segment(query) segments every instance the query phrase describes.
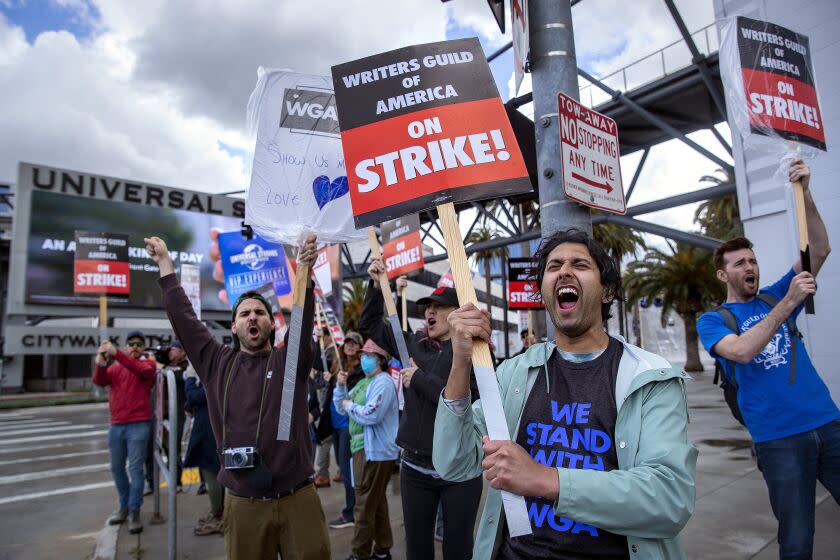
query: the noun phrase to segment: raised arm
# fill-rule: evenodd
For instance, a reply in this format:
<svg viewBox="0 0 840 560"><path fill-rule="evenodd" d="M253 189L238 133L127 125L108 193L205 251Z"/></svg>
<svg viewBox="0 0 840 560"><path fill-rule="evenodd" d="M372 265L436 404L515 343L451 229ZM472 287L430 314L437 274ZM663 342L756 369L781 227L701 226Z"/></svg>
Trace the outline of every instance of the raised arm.
<svg viewBox="0 0 840 560"><path fill-rule="evenodd" d="M809 187L811 174L810 169L803 160L799 159L791 162L789 170L789 179L791 183L800 181L803 188L805 212L807 223L812 274L816 276L831 251L827 230L814 201ZM796 273L802 272L801 260L797 260L793 267Z"/></svg>
<svg viewBox="0 0 840 560"><path fill-rule="evenodd" d="M390 354L396 356L398 352L391 327L384 321L384 301L378 278L384 268L380 259L373 259L368 271L371 279L366 290L362 313L359 322L359 329L364 337L372 339Z"/></svg>
<svg viewBox="0 0 840 560"><path fill-rule="evenodd" d="M763 351L769 341L779 328L794 312L807 296L816 292L816 284L812 273L799 272L791 281L786 294L772 310L760 321L750 328L739 335L735 333L725 335L717 342L711 345L711 350L723 358L742 364L747 364ZM702 316L698 323L698 329L702 337L708 341L710 336L715 337L714 331L724 324L718 313L707 313ZM716 324L719 318L720 324Z"/></svg>
<svg viewBox="0 0 840 560"><path fill-rule="evenodd" d="M96 366L93 373L92 381L96 386L105 387L111 384L111 377L107 363L107 357L109 353L109 349L113 345L107 341L103 341L100 346L97 352L95 362Z"/></svg>
<svg viewBox="0 0 840 560"><path fill-rule="evenodd" d="M172 260L165 242L157 236L143 239L151 259L159 266L163 305L177 338L182 342L189 359L202 381L207 384L213 372L211 364L215 363L223 352L232 351L216 340L212 333L197 317L191 304L177 278Z"/></svg>

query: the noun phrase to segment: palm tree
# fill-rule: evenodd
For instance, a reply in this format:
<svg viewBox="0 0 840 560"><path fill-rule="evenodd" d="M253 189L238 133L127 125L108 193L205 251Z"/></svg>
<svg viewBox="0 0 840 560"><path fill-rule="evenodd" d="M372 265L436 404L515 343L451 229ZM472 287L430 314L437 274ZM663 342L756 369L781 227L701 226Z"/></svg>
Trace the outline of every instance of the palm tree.
<svg viewBox="0 0 840 560"><path fill-rule="evenodd" d="M491 262L495 259L499 259L507 255L507 247L498 247L491 249L486 249L473 254L474 259L477 266L482 266L484 271L486 302L488 306L488 310L492 310L491 274L490 270ZM501 239L502 235L497 231L486 226L483 226L470 233L466 240L466 245L470 245L494 240Z"/></svg>
<svg viewBox="0 0 840 560"><path fill-rule="evenodd" d="M627 255L636 256L638 250L646 248L644 240L640 233L620 225L607 222L593 226L593 236L607 251L617 264L620 274L622 259ZM626 336L624 305L623 299L619 298L617 302L620 335Z"/></svg>
<svg viewBox="0 0 840 560"><path fill-rule="evenodd" d="M743 227L740 217L737 196L733 193L718 198L705 201L698 206L695 212L694 220L701 228L704 234L714 238L726 240L739 236L743 236ZM718 168L715 173L720 175L705 175L700 178L701 182L712 183L716 185L735 183L735 178L732 172Z"/></svg>
<svg viewBox="0 0 840 560"><path fill-rule="evenodd" d="M656 297L662 297L662 326L665 327L668 315L672 310L680 315L684 323L686 351L685 371L702 371L703 368L699 358L698 339L696 324L697 315L723 299L723 286L716 278L710 251L679 243L675 247L671 245L671 254L657 249L649 249L643 260L629 263L624 278L624 285L628 295L628 301L634 303L645 298L651 301Z"/></svg>
<svg viewBox="0 0 840 560"><path fill-rule="evenodd" d="M362 279L354 279L343 284L343 314L345 331L353 330L358 332L360 319L364 301L366 284Z"/></svg>

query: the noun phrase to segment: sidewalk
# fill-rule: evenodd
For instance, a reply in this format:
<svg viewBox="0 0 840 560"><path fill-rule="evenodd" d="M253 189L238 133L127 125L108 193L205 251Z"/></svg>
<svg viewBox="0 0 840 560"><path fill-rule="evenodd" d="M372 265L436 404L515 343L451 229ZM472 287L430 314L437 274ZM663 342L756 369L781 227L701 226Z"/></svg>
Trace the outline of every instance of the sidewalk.
<svg viewBox="0 0 840 560"><path fill-rule="evenodd" d="M691 418L689 437L700 450L697 468L697 496L695 514L681 534L688 559L771 560L778 558L776 539L776 522L772 514L764 482L750 454L749 435L732 417L723 400L721 389L711 384L711 373L707 371L687 385ZM185 492L178 496L177 558L184 559L222 560L224 556L223 538L217 535L198 537L191 534L195 521L209 510L208 496L196 496L196 486L185 486ZM144 531L138 536L129 535L124 527L120 529L116 559L123 560L136 558L167 559L167 525L149 525L153 502L147 497L143 507ZM840 545L840 508L822 487L818 485L814 559L836 558ZM394 476L388 490L388 499L395 544L392 554L395 559L405 558L404 532L399 491L399 478ZM343 486L333 483L331 487L319 490L327 520L337 517L343 503ZM353 528L337 530L329 529L333 560L345 559L349 554ZM166 517L167 490L163 489L161 497L162 513ZM439 545L436 557L441 558Z"/></svg>

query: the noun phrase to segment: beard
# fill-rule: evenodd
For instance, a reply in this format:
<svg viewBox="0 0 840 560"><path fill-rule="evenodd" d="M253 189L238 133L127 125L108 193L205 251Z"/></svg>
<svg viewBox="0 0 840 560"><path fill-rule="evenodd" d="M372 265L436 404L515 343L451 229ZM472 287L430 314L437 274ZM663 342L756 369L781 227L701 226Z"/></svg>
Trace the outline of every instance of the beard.
<svg viewBox="0 0 840 560"><path fill-rule="evenodd" d="M260 333L254 338L251 337L249 333L250 329L245 330L244 334L237 334L237 338L239 339L240 346L245 349L251 351L257 351L264 350L268 343L272 332L270 327L263 329L258 328Z"/></svg>

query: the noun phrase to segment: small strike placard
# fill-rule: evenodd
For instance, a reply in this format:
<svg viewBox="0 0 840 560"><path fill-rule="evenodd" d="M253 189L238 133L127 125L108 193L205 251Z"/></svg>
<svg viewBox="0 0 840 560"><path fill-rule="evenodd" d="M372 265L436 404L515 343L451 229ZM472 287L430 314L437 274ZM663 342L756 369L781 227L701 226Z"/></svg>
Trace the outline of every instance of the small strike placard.
<svg viewBox="0 0 840 560"><path fill-rule="evenodd" d="M535 287L533 282L529 279L530 270L535 264L534 260L529 257L524 258L508 258L508 305L509 309L535 309L542 308L543 304Z"/></svg>
<svg viewBox="0 0 840 560"><path fill-rule="evenodd" d="M128 235L101 232L81 231L75 231L74 292L78 294L107 294L126 295L130 294L129 243Z"/></svg>
<svg viewBox="0 0 840 560"><path fill-rule="evenodd" d="M623 215L626 211L626 206L621 175L619 144L617 126L614 120L588 108L561 92L558 97L560 123L561 147L564 192L567 197L587 206Z"/></svg>
<svg viewBox="0 0 840 560"><path fill-rule="evenodd" d="M388 278L393 279L400 276L418 272L422 270L424 266L419 216L415 214L382 223L381 232L383 245L382 252Z"/></svg>

